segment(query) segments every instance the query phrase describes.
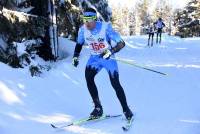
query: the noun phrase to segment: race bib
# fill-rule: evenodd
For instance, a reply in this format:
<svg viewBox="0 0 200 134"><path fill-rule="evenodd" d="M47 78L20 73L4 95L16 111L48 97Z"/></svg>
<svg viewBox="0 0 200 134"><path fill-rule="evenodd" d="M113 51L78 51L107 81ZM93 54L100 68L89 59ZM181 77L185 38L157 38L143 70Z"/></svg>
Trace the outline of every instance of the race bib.
<svg viewBox="0 0 200 134"><path fill-rule="evenodd" d="M102 41L102 43L98 43L94 42L96 43L91 43L90 45L93 51L98 52L99 52L105 49L105 45Z"/></svg>

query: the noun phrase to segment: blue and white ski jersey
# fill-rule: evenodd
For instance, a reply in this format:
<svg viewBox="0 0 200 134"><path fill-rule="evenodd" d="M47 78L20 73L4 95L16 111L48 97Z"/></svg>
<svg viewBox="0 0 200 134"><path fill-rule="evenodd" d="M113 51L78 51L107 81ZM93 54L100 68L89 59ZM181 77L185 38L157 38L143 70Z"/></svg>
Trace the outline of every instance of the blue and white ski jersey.
<svg viewBox="0 0 200 134"><path fill-rule="evenodd" d="M111 40L117 43L121 41L122 41L122 39L120 35L113 29L111 24L110 23L97 21L96 23L96 27L92 30L88 30L84 24L79 30L78 34L77 43L81 45L85 44L89 45L89 47L91 51L91 55L87 63L87 67L95 68L98 72L99 71L103 68L104 68L110 73L114 75L115 72L118 72L118 68L117 63L115 60L111 59L104 59L99 55L106 49L111 49L111 44L108 43L112 41Z"/></svg>
<svg viewBox="0 0 200 134"><path fill-rule="evenodd" d="M77 43L82 45L85 44L89 45L91 52L92 55L96 55L100 54L106 49L110 49L111 45L109 43L111 40L117 43L121 41L122 41L122 39L120 35L113 29L111 24L110 23L97 21L96 23L96 27L92 30L88 30L84 25L80 28L78 34Z"/></svg>

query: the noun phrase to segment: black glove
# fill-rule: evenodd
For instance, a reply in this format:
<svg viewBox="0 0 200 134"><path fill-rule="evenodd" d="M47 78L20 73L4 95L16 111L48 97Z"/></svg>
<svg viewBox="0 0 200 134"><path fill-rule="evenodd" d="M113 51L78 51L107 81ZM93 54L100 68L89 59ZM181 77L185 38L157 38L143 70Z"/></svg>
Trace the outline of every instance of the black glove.
<svg viewBox="0 0 200 134"><path fill-rule="evenodd" d="M79 61L78 57L73 57L72 61L72 65L76 67L78 66L79 62Z"/></svg>

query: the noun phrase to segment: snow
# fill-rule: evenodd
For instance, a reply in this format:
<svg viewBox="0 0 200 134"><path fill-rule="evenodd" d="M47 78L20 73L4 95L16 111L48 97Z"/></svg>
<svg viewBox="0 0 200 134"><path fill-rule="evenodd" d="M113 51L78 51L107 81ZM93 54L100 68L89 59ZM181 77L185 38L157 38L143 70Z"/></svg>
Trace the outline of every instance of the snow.
<svg viewBox="0 0 200 134"><path fill-rule="evenodd" d="M21 43L15 42L13 43L17 46L17 50L18 54L17 52L18 56L20 56L25 53L28 53L25 51L27 46L31 46L33 44L37 44L36 40L27 40Z"/></svg>
<svg viewBox="0 0 200 134"><path fill-rule="evenodd" d="M200 106L199 102L200 86L199 82L200 76L200 57L199 53L200 49L200 38L191 38L183 39L172 36L164 35L162 45L156 45L152 48L146 47L147 41L147 36L143 36L123 37L128 45L116 56L138 64L144 65L152 69L160 71L168 74L168 76L164 76L128 65L119 62L120 77L121 83L125 90L129 104L136 114L133 126L128 134L200 134ZM23 69L15 69L11 68L5 64L0 63L0 108L0 133L3 134L83 134L123 134L122 127L124 120L120 118L117 118L99 122L65 128L64 130L55 130L49 126L50 123L56 123L60 124L67 123L80 118L85 117L91 112L93 105L86 87L84 76L85 65L89 56L89 51L87 48L82 50L80 61L80 65L75 69L71 64L71 60L73 51L75 44L67 39L60 38L60 49L64 59L56 63L52 63L52 68L49 72L45 72L41 77L31 77L27 68ZM102 70L95 79L98 87L101 101L104 107L104 113L118 114L123 112L122 111L114 91L112 88L106 71Z"/></svg>

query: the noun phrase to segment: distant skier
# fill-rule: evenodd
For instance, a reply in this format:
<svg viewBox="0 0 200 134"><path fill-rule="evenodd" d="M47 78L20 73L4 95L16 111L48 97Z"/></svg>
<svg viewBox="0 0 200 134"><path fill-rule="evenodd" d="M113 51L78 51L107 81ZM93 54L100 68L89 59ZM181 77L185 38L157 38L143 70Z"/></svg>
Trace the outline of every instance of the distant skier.
<svg viewBox="0 0 200 134"><path fill-rule="evenodd" d="M148 46L150 46L150 40L151 42L151 46L153 46L154 38L155 29L154 31L155 27L153 26L149 26L147 34L149 35L148 42Z"/></svg>
<svg viewBox="0 0 200 134"><path fill-rule="evenodd" d="M162 37L162 31L165 26L165 24L162 19L163 18L159 18L154 24L156 28L157 32L156 43L158 43L158 37L160 37L159 43L161 43Z"/></svg>
<svg viewBox="0 0 200 134"><path fill-rule="evenodd" d="M116 60L115 60L109 57L114 57L114 54L120 51L125 45L125 43L117 32L114 31L111 24L109 23L97 21L97 14L95 10L91 8L89 8L84 11L83 18L84 24L79 30L76 47L75 48L72 63L75 67L79 64L79 55L82 49L83 44L87 43L85 44L89 45L89 47L91 51L91 55L87 63L85 71L85 76L89 92L93 100L95 107L93 111L91 112L90 116L93 118L98 118L102 116L103 114L103 109L99 99L98 91L95 82L94 83L94 78L102 68L105 68L109 74L110 80L123 109L124 114L127 120L131 119L133 115L132 111L129 109L124 91L119 81L118 65L117 64ZM112 40L114 41L118 44L116 46L112 47L110 43L108 43ZM107 91L106 87L105 88Z"/></svg>

